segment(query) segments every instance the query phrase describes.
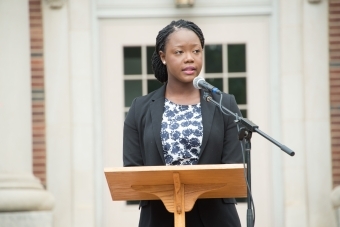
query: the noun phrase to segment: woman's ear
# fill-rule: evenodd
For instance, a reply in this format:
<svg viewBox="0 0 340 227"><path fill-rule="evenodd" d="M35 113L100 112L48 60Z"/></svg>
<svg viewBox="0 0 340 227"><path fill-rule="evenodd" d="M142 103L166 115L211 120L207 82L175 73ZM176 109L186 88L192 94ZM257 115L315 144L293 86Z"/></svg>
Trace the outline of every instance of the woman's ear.
<svg viewBox="0 0 340 227"><path fill-rule="evenodd" d="M159 55L161 60L163 63L164 64L166 64L165 59L165 53L163 51L159 51Z"/></svg>

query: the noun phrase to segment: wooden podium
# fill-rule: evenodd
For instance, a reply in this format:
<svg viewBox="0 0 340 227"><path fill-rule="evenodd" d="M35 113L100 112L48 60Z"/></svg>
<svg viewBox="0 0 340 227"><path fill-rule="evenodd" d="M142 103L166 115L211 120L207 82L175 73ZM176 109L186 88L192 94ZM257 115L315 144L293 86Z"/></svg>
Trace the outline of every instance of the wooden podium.
<svg viewBox="0 0 340 227"><path fill-rule="evenodd" d="M217 165L196 165L174 166L148 166L128 167L106 168L105 174L110 191L112 200L162 200L165 206L168 211L174 213L175 227L185 227L185 212L189 211L193 208L194 204L198 198L236 198L247 197L246 183L244 177L244 169L243 164L219 164Z"/></svg>

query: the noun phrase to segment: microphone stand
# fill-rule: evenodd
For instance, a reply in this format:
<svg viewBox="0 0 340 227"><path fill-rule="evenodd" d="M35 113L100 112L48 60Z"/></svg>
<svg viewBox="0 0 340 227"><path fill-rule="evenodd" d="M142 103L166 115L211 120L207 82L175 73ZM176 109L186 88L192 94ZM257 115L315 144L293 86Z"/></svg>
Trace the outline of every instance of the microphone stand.
<svg viewBox="0 0 340 227"><path fill-rule="evenodd" d="M238 132L239 140L245 140L245 155L247 167L247 180L248 184L247 197L247 227L253 227L254 225L253 213L251 207L251 158L250 154L251 148L251 144L252 132L256 132L268 140L273 143L290 156L294 156L295 152L290 149L286 146L280 143L265 133L260 130L258 126L246 118L241 117L231 111L217 102L210 96L208 92L204 92L203 98L208 102L212 103L226 111L231 115L235 117L235 123L240 123L241 125Z"/></svg>

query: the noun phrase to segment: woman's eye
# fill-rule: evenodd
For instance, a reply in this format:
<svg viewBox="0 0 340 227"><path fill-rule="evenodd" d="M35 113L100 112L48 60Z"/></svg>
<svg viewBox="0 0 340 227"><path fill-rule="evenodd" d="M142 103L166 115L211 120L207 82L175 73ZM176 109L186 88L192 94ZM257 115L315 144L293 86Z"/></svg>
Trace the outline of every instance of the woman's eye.
<svg viewBox="0 0 340 227"><path fill-rule="evenodd" d="M183 52L181 51L176 51L175 54L181 54Z"/></svg>
<svg viewBox="0 0 340 227"><path fill-rule="evenodd" d="M199 53L201 51L199 50L194 50L194 53Z"/></svg>

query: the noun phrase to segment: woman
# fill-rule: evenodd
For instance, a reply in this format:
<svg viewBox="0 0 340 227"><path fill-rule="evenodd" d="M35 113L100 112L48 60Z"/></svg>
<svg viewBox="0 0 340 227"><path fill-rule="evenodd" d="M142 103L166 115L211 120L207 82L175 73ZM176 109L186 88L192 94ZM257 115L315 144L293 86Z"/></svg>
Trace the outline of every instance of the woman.
<svg viewBox="0 0 340 227"><path fill-rule="evenodd" d="M180 20L172 22L160 31L156 39L156 47L152 59L152 64L155 76L164 85L159 89L145 96L136 98L132 104L124 124L123 158L124 166L190 165L195 164L209 164L238 163L242 162L242 155L236 125L232 116L223 115L219 109L212 104L202 99L203 92L194 88L193 83L194 78L198 76L202 67L202 53L204 46L204 38L201 29L191 21ZM236 227L241 226L235 206L235 199L198 199L191 211L186 213L186 227ZM139 227L174 227L174 215L168 212L161 201L141 201L141 211ZM232 111L241 115L236 103L235 98L231 95L223 94L223 105ZM213 95L214 99L219 98Z"/></svg>

